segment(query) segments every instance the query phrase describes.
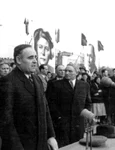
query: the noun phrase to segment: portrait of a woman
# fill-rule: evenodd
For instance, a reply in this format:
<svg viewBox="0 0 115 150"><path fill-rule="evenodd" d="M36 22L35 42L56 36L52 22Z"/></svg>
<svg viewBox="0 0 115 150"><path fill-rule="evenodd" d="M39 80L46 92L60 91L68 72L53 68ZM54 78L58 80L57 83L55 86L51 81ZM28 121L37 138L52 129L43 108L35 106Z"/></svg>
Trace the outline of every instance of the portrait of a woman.
<svg viewBox="0 0 115 150"><path fill-rule="evenodd" d="M37 29L36 29L34 33L34 49L36 50L38 57L38 65L45 64L49 65L48 66L48 71L53 72L54 72L54 68L48 64L50 59L51 60L52 60L54 56L53 51L53 47L54 47L51 36L50 36L49 32L45 31L41 28Z"/></svg>
<svg viewBox="0 0 115 150"><path fill-rule="evenodd" d="M91 44L89 44L89 51L87 55L88 59L88 69L90 72L91 73L97 70L96 64L95 60L96 62L96 56L94 46Z"/></svg>

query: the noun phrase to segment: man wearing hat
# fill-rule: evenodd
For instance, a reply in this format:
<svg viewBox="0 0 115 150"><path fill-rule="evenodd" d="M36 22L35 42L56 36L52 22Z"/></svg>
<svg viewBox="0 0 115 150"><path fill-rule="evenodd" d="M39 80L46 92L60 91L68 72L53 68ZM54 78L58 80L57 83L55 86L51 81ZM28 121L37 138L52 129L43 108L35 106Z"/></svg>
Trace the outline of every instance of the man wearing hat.
<svg viewBox="0 0 115 150"><path fill-rule="evenodd" d="M55 120L58 124L58 133L56 136L60 147L63 146L64 146L77 141L83 137L84 131L84 118L88 118L86 119L91 122L93 120L94 116L94 114L88 110L92 109L91 108L91 106L90 89L88 83L84 82L85 81L78 80L76 79L76 75L77 75L75 66L72 64L68 64L66 67L65 71L65 75L64 79L53 82L52 87L53 91L49 93L48 94L48 100L54 109L53 115L55 114L56 117Z"/></svg>

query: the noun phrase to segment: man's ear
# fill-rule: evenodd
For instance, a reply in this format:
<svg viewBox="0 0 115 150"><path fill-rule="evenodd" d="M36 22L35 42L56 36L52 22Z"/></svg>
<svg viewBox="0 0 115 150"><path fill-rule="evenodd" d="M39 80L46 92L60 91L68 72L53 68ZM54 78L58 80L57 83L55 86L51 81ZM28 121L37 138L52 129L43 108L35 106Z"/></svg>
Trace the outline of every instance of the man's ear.
<svg viewBox="0 0 115 150"><path fill-rule="evenodd" d="M16 59L17 64L21 64L21 57L19 56L17 56Z"/></svg>

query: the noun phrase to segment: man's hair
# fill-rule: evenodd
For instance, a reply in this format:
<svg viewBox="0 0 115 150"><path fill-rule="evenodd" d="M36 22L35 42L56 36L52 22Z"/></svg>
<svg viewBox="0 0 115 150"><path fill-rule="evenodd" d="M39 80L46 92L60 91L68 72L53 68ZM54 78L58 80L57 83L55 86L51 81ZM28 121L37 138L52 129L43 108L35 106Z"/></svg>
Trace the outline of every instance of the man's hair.
<svg viewBox="0 0 115 150"><path fill-rule="evenodd" d="M24 49L29 47L33 47L31 45L27 44L22 44L20 45L19 45L14 48L14 61L16 64L16 57L20 54L21 54Z"/></svg>
<svg viewBox="0 0 115 150"><path fill-rule="evenodd" d="M101 73L102 71L102 74L106 72L105 71L108 69L102 69Z"/></svg>
<svg viewBox="0 0 115 150"><path fill-rule="evenodd" d="M101 76L99 75L96 77L95 77L94 81L95 83L97 79L100 78L101 80Z"/></svg>
<svg viewBox="0 0 115 150"><path fill-rule="evenodd" d="M82 76L86 75L88 77L89 76L88 73L84 72L83 74L82 72Z"/></svg>
<svg viewBox="0 0 115 150"><path fill-rule="evenodd" d="M76 65L71 62L68 64L66 65L68 66L72 66L75 70L77 74L77 69Z"/></svg>
<svg viewBox="0 0 115 150"><path fill-rule="evenodd" d="M40 72L43 68L44 70L44 66L48 66L45 64L43 64L39 66L39 67Z"/></svg>
<svg viewBox="0 0 115 150"><path fill-rule="evenodd" d="M65 66L62 64L57 64L59 65L56 65L55 69L56 71L58 67L61 66Z"/></svg>
<svg viewBox="0 0 115 150"><path fill-rule="evenodd" d="M113 72L115 69L114 67L112 70Z"/></svg>
<svg viewBox="0 0 115 150"><path fill-rule="evenodd" d="M9 64L11 65L9 66L13 67L14 64L15 66L15 63L13 62Z"/></svg>
<svg viewBox="0 0 115 150"><path fill-rule="evenodd" d="M5 64L8 64L6 65L10 66L8 62L4 61L1 61L0 63L0 67Z"/></svg>

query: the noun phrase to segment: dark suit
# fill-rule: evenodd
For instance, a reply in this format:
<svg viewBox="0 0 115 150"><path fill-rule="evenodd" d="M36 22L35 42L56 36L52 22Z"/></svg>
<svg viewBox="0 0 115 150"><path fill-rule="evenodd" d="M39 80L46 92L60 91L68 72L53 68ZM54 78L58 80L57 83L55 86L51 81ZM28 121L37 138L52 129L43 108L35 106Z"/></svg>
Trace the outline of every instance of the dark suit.
<svg viewBox="0 0 115 150"><path fill-rule="evenodd" d="M34 88L31 84L28 79L24 74L24 73L17 68L15 68L9 75L4 78L3 77L0 81L0 98L1 102L4 101L4 106L1 112L3 113L4 112L3 116L4 116L1 133L3 142L2 150L46 150L47 148L47 139L51 137L54 137L54 131L52 125L51 119L48 108L46 100L44 94L43 87L41 81L37 76L33 75L32 78L33 76Z"/></svg>
<svg viewBox="0 0 115 150"><path fill-rule="evenodd" d="M64 79L62 80L56 81L49 85L52 86L52 92L47 93L48 103L49 101L49 106L52 110L51 115L55 121L57 125L58 131L56 132L57 134L57 138L60 147L77 141L81 138L83 137L84 129L83 124L83 120L85 120L81 117L80 116L81 111L85 108L90 109L91 107L91 103L90 92L88 83L87 83L83 81L77 81L74 89L73 90L68 80ZM57 123L56 121L57 119ZM52 109L53 108L55 109Z"/></svg>

